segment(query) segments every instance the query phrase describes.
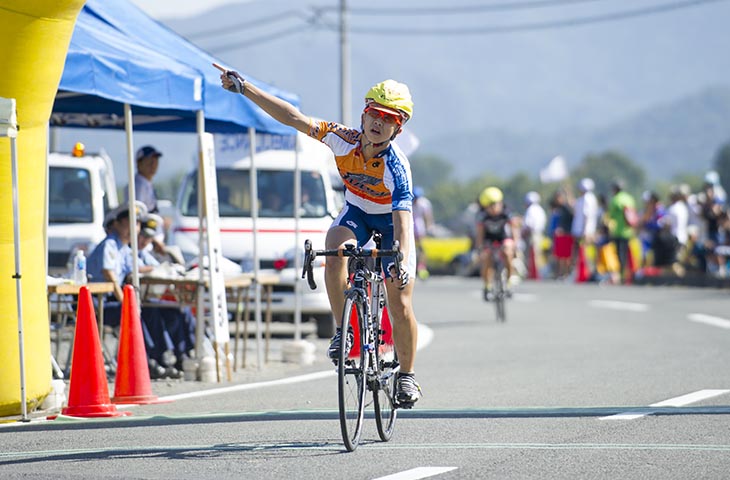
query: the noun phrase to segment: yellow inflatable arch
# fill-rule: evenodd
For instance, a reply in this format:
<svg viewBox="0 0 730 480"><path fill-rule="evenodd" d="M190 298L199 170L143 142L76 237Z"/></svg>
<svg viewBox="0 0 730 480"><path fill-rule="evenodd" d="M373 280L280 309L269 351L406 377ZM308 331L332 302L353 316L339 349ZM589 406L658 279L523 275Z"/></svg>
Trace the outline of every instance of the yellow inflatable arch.
<svg viewBox="0 0 730 480"><path fill-rule="evenodd" d="M41 402L50 391L51 379L50 340L48 319L45 271L45 225L44 221L46 173L47 127L76 19L85 0L0 0L0 93L0 97L16 98L20 130L17 138L19 193L19 214L26 385L26 394L29 410ZM21 413L20 372L14 254L11 163L9 139L0 137L0 417Z"/></svg>

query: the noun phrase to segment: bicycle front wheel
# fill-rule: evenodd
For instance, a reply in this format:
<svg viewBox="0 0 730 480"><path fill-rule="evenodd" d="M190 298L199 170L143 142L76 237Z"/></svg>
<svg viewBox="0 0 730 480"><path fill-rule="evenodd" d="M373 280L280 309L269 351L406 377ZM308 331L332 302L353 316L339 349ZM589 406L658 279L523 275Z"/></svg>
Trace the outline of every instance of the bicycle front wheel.
<svg viewBox="0 0 730 480"><path fill-rule="evenodd" d="M353 297L347 297L345 305L342 322L343 335L338 362L338 391L340 426L343 439L347 451L354 451L358 446L361 434L364 415L366 390L365 377L368 366L368 355L363 347L363 340L362 328L358 328L360 339L360 346L359 352L354 352L350 355L347 348L346 332L351 320L356 321L358 326L362 326L364 312L361 304Z"/></svg>
<svg viewBox="0 0 730 480"><path fill-rule="evenodd" d="M396 352L392 343L382 343L376 350L376 384L373 389L373 395L376 424L378 433L381 440L385 442L389 441L393 434L397 413L395 405L395 384L398 364ZM382 325L379 330L378 338L382 340Z"/></svg>

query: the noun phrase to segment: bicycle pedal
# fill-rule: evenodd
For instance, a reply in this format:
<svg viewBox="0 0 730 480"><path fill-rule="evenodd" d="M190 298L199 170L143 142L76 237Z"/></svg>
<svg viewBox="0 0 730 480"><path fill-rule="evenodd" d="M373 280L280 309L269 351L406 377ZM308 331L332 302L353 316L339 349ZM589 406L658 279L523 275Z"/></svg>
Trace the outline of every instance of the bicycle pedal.
<svg viewBox="0 0 730 480"><path fill-rule="evenodd" d="M394 404L395 408L400 409L412 409L415 403L416 402L399 402L401 403L396 403Z"/></svg>

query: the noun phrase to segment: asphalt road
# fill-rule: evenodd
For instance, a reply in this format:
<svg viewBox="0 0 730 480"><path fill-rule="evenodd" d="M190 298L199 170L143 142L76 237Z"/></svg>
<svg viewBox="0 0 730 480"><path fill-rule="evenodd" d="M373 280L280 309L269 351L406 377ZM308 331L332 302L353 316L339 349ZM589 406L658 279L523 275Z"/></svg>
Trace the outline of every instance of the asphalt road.
<svg viewBox="0 0 730 480"><path fill-rule="evenodd" d="M0 425L0 478L133 478L378 479L535 478L656 479L727 478L730 472L730 292L723 290L536 282L522 283L507 306L507 323L496 323L492 306L481 301L478 279L439 277L418 284L415 302L422 331L416 370L425 395L415 409L399 413L394 438L388 443L379 442L372 417L366 423L361 446L354 454L343 451L336 411L336 376L324 358L325 340L315 340L319 359L313 366L274 366L222 384L155 384L155 391L170 403L128 408L134 415L123 419L38 421Z"/></svg>

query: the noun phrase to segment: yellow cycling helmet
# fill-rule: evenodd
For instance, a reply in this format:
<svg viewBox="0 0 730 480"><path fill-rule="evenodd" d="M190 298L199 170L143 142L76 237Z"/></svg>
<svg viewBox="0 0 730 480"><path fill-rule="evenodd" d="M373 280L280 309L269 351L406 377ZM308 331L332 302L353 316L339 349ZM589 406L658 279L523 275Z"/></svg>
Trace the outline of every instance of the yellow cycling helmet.
<svg viewBox="0 0 730 480"><path fill-rule="evenodd" d="M499 188L495 187L488 187L482 191L479 197L479 201L482 206L486 208L495 203L501 202L503 199L503 193Z"/></svg>
<svg viewBox="0 0 730 480"><path fill-rule="evenodd" d="M413 101L408 86L393 80L389 79L372 86L365 97L366 104L377 103L379 107L386 107L378 109L402 115L405 121L411 118L413 114Z"/></svg>

